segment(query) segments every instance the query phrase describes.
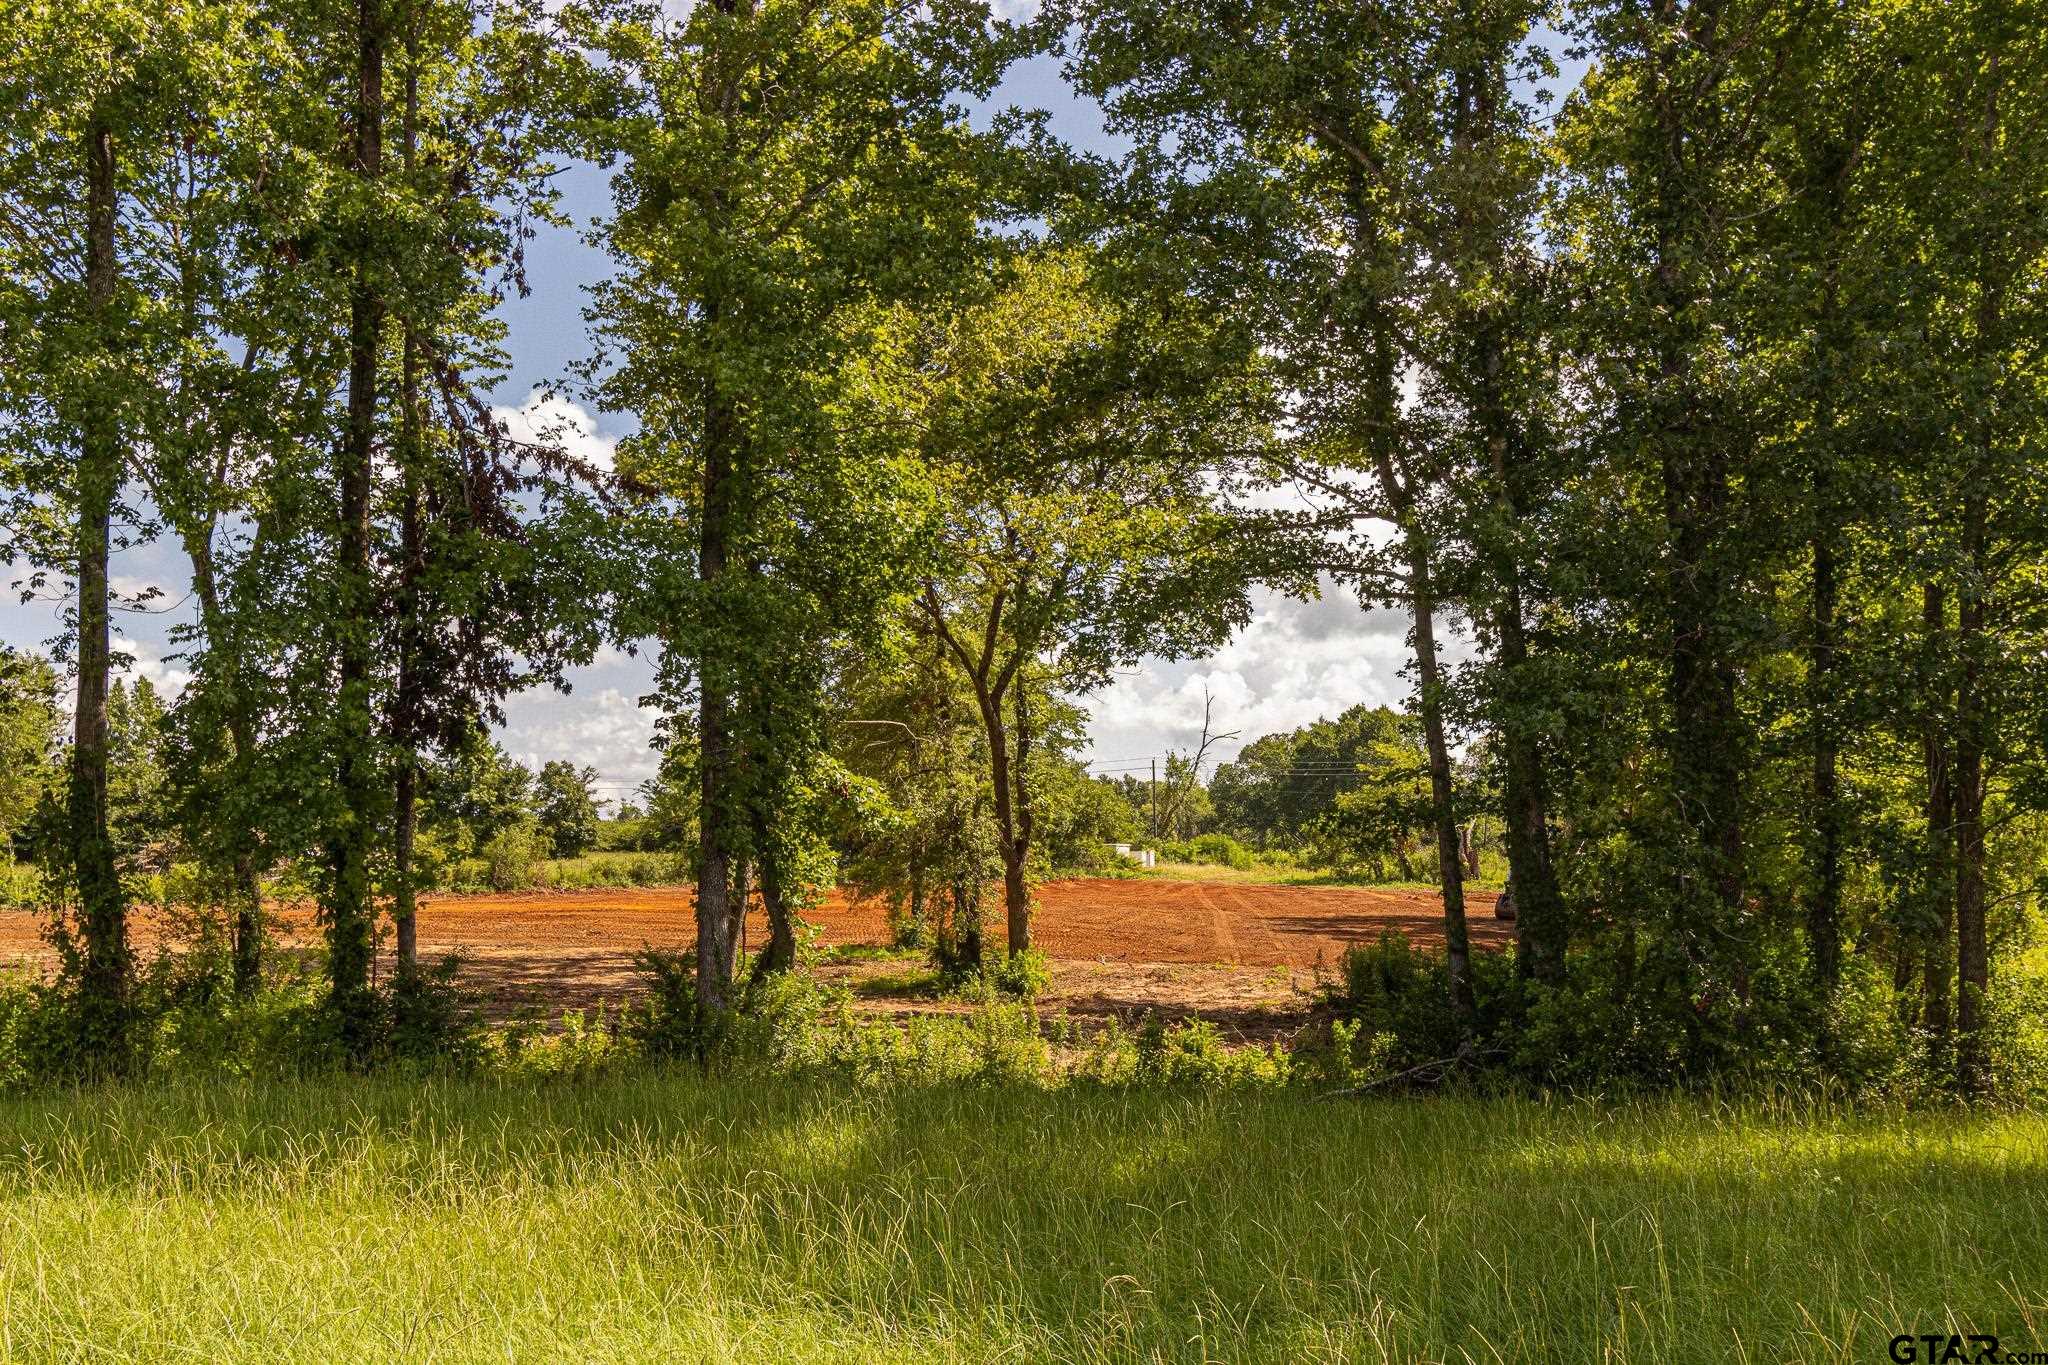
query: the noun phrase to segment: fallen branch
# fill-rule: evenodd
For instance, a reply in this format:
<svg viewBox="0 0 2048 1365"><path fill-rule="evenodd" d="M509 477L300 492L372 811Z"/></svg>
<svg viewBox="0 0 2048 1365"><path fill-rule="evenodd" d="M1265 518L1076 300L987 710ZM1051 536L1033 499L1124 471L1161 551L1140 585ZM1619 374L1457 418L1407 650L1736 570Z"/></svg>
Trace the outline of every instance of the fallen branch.
<svg viewBox="0 0 2048 1365"><path fill-rule="evenodd" d="M1439 1080L1448 1069L1460 1063L1473 1061L1479 1058L1502 1055L1504 1049L1496 1048L1479 1051L1469 1040L1450 1056L1423 1063L1400 1072L1357 1085L1333 1090L1318 1096L1319 1101L1363 1094L1385 1086L1434 1072L1428 1079Z"/></svg>

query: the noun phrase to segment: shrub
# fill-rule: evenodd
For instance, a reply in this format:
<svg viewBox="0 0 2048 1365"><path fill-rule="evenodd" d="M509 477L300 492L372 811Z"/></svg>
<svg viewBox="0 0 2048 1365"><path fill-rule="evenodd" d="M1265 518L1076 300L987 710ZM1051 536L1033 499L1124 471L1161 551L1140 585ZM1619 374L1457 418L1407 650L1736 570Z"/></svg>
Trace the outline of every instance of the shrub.
<svg viewBox="0 0 2048 1365"><path fill-rule="evenodd" d="M695 984L696 956L694 950L675 952L645 946L633 955L633 961L649 987L648 993L622 1013L621 1029L644 1054L662 1060L690 1059L703 1060L723 1029L700 1007Z"/></svg>
<svg viewBox="0 0 2048 1365"><path fill-rule="evenodd" d="M503 892L529 888L544 884L548 849L547 841L536 823L527 818L507 826L485 843L481 852L490 889Z"/></svg>
<svg viewBox="0 0 2048 1365"><path fill-rule="evenodd" d="M683 857L673 854L612 852L586 854L578 857L549 861L544 868L544 883L559 889L677 885L685 881L687 870Z"/></svg>
<svg viewBox="0 0 2048 1365"><path fill-rule="evenodd" d="M1278 1082L1288 1076L1288 1058L1277 1044L1269 1048L1228 1048L1213 1020L1185 1019L1169 1025L1149 1013L1135 1036L1132 1078L1138 1082L1179 1086L1205 1086Z"/></svg>
<svg viewBox="0 0 2048 1365"><path fill-rule="evenodd" d="M35 866L10 860L0 864L0 910L32 908L42 902L44 891L42 874Z"/></svg>
<svg viewBox="0 0 2048 1365"><path fill-rule="evenodd" d="M1343 1017L1357 1024L1366 1038L1379 1036L1389 1040L1387 1063L1396 1070L1453 1054L1461 1042L1461 1029L1450 1005L1447 972L1441 953L1416 949L1404 935L1389 929L1375 943L1354 945L1342 955L1334 1001Z"/></svg>
<svg viewBox="0 0 2048 1365"><path fill-rule="evenodd" d="M1196 837L1187 845L1189 860L1239 870L1247 870L1254 866L1254 859L1251 853L1229 835L1220 833L1208 833Z"/></svg>
<svg viewBox="0 0 2048 1365"><path fill-rule="evenodd" d="M982 978L999 994L1033 1000L1051 985L1051 959L1040 949L1027 949L1021 952L1003 955L983 968Z"/></svg>

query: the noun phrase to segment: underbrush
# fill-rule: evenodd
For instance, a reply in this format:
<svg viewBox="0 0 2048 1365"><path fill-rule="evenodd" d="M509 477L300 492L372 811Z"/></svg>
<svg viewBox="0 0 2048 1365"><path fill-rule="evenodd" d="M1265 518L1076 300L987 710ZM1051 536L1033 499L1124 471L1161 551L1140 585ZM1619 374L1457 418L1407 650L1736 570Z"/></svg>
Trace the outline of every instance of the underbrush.
<svg viewBox="0 0 2048 1365"><path fill-rule="evenodd" d="M460 893L503 892L534 889L591 889L680 885L689 879L685 860L678 854L613 851L588 853L574 858L550 859L530 854L529 850L513 848L496 850L497 856L457 859L447 864L435 879L434 889Z"/></svg>
<svg viewBox="0 0 2048 1365"><path fill-rule="evenodd" d="M44 898L44 881L40 870L33 865L19 862L10 858L5 862L0 862L0 911L26 910L40 905Z"/></svg>
<svg viewBox="0 0 2048 1365"><path fill-rule="evenodd" d="M417 1075L579 1075L644 1064L687 1063L710 1074L764 1079L837 1077L863 1084L911 1085L997 1082L1038 1086L1266 1088L1328 1093L1436 1090L1622 1098L1671 1092L1813 1096L1833 1101L1938 1107L1950 1102L1954 1059L1942 1044L1893 1015L1888 983L1854 974L1824 1014L1762 976L1741 1014L1678 1016L1655 982L1620 983L1591 960L1575 960L1563 984L1543 988L1518 978L1511 953L1474 955L1479 1014L1470 1034L1449 1008L1443 957L1392 934L1347 953L1325 985L1322 1008L1282 1045L1241 1046L1208 1021L1141 1017L1088 1028L1034 1004L1048 972L1042 953L999 959L964 977L909 965L881 991L967 1007L894 1019L859 1012L848 986L802 970L758 977L742 962L735 1009L701 1008L691 955L645 950L637 958L646 986L622 1005L488 1028L462 990L458 963L450 959L399 989L387 983L374 994L369 1019L345 1040L312 959L275 958L279 972L254 996L237 996L220 946L204 942L146 967L129 1001L128 1047L118 1056L93 1043L67 982L0 981L0 1092L26 1093L103 1077L155 1080L220 1076L272 1080L389 1068ZM2048 967L2039 954L2002 963L1986 1033L1992 1098L2017 1107L2048 1103Z"/></svg>
<svg viewBox="0 0 2048 1365"><path fill-rule="evenodd" d="M20 1092L107 1078L231 1077L277 1079L352 1070L469 1071L487 1066L499 1045L461 986L458 957L424 965L417 977L373 988L363 1017L345 1029L310 958L277 958L264 988L246 996L236 993L224 945L205 939L176 953L162 953L141 967L126 1002L120 1047L111 1046L101 1034L105 1023L85 1018L74 979L66 972L50 981L26 975L0 979L0 1092Z"/></svg>
<svg viewBox="0 0 2048 1365"><path fill-rule="evenodd" d="M1471 960L1478 1014L1470 1035L1452 1011L1445 957L1389 930L1378 942L1348 948L1324 991L1326 1008L1369 1054L1359 1069L1375 1078L1435 1085L1451 1081L1490 1087L1614 1096L1709 1089L1742 1093L1811 1094L1868 1102L1943 1103L1954 1093L1954 1042L1914 1026L1899 1015L1895 986L1866 958L1852 959L1834 999L1816 1004L1801 962L1763 962L1745 996L1685 993L1685 979L1641 965L1624 971L1602 947L1573 952L1561 982L1546 986L1519 977L1512 951L1474 953ZM1982 1037L1988 1063L1988 1097L2021 1107L2048 1103L2048 952L2015 953L1997 964Z"/></svg>

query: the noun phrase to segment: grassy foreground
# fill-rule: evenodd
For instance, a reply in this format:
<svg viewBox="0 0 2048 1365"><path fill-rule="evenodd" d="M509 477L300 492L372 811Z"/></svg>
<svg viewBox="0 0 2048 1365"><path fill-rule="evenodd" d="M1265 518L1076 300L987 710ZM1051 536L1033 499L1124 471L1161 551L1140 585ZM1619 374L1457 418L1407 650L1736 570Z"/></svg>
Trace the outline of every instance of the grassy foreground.
<svg viewBox="0 0 2048 1365"><path fill-rule="evenodd" d="M904 1360L1881 1360L1898 1332L1997 1332L2008 1350L2048 1342L2048 1118L1811 1114L1673 1103L1621 1109L1483 1101L1318 1102L1285 1093L957 1089L856 1090L835 1084L716 1083L660 1072L571 1082L333 1081L286 1085L186 1084L0 1101L0 1353L10 1358Z"/></svg>

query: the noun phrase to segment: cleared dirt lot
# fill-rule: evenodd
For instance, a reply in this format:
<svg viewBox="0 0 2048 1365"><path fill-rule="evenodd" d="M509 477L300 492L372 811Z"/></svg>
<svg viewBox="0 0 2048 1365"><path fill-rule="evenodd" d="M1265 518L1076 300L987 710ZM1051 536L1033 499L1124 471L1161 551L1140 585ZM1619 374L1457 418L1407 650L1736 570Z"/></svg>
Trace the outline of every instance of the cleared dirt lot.
<svg viewBox="0 0 2048 1365"><path fill-rule="evenodd" d="M1212 1017L1248 1035L1269 1033L1300 1013L1319 967L1333 966L1345 947L1395 929L1421 944L1441 941L1441 904L1435 892L1091 878L1041 886L1034 933L1055 964L1053 989L1044 1004L1085 1016L1121 1015L1150 1009ZM638 987L630 956L642 945L679 948L693 942L692 895L682 887L427 897L420 913L420 941L423 954L462 953L466 977L481 990L495 1015L530 1007L551 1011L622 999ZM824 945L879 944L887 940L883 905L834 897L808 917ZM827 970L848 980L869 1008L885 1011L942 1008L886 989L917 963L901 960L844 964ZM0 913L0 960L41 967L50 960L33 915ZM1492 918L1492 894L1472 893L1469 908L1476 945L1505 942L1510 927ZM277 916L285 943L312 941L310 913L294 907ZM766 922L758 913L749 920L750 940L765 936ZM154 934L146 923L137 934L147 944Z"/></svg>

